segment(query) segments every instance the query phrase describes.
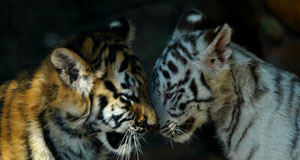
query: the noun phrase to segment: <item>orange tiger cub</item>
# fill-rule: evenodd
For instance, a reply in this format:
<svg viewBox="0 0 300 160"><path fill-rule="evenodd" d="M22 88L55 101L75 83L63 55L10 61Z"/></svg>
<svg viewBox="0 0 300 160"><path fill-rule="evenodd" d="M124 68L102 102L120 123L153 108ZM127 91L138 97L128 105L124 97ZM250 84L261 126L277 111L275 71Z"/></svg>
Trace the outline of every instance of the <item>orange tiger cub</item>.
<svg viewBox="0 0 300 160"><path fill-rule="evenodd" d="M30 159L34 160L47 159L68 159L72 160L79 159L91 160L106 159L106 150L115 153L119 156L128 158L132 150L140 150L139 139L144 132L156 124L156 117L149 98L146 77L137 58L133 55L130 45L133 38L133 27L127 19L121 18L104 28L78 34L62 40L59 44L37 69L20 73L15 79L4 83L0 87L0 160L21 159Z"/></svg>

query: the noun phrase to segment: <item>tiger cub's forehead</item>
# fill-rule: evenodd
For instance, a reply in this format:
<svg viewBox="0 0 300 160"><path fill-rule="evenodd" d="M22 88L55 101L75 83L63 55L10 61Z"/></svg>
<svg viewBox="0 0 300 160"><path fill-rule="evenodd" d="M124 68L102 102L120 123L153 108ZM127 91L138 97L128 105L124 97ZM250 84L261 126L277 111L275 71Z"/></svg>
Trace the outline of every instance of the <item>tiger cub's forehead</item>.
<svg viewBox="0 0 300 160"><path fill-rule="evenodd" d="M184 68L189 68L193 69L193 66L198 66L200 61L199 60L203 54L206 50L208 46L216 35L219 29L219 27L215 27L217 28L210 28L188 32L184 30L176 30L174 33L172 38L168 43L164 50L162 55L156 63L155 67L157 68L161 66L168 67L172 70L173 66L172 63L176 65L179 71L180 69L187 70Z"/></svg>

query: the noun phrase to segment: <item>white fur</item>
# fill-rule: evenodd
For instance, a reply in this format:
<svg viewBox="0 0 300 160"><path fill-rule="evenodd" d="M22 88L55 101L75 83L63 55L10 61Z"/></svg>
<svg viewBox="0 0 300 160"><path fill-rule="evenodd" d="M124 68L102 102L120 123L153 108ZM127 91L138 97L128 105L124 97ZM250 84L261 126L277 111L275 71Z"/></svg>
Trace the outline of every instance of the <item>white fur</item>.
<svg viewBox="0 0 300 160"><path fill-rule="evenodd" d="M203 15L196 14L192 14L194 15L189 15L187 18L188 21L193 23L201 21L203 17L201 16Z"/></svg>
<svg viewBox="0 0 300 160"><path fill-rule="evenodd" d="M210 52L206 47L213 48L217 42L217 38L211 44L207 44L201 36L197 41L197 46L192 47L190 43L181 40L181 36L187 34L177 30L174 32L173 39L168 44L180 43L189 53L184 53L182 49L177 48L168 53L164 51L162 58L158 59L154 70L155 76L151 82L151 96L159 118L159 122L160 126L168 126L167 128L171 130L185 123L185 121L191 118L195 118L192 129L179 136L172 137L165 132L161 132L167 136L178 142L185 142L189 140L196 128L200 127L207 122L209 114L216 125L219 138L224 142L226 155L232 160L250 159L255 160L269 159L276 160L300 160L300 110L299 106L300 102L300 82L296 76L292 74L278 69L258 58L253 54L233 43L229 46L225 45L230 39L231 30L227 24L223 26L224 35L219 35L216 37L225 36L224 42L225 49L224 54L225 61L209 65L209 58L213 57L214 52ZM183 111L179 110L179 105L175 105L176 96L178 89L182 88L186 89L178 104L189 101L193 91L189 88L191 79L195 79L199 98L205 99L209 97L213 97L217 100L207 103L188 103ZM191 77L186 83L171 90L165 89L168 81L172 86L184 79L187 70L191 70ZM173 51L186 58L188 64L184 65L179 61L170 55ZM178 70L178 74L172 74L166 64L170 61L177 65ZM200 72L204 73L210 85L209 91L199 79ZM219 80L225 71L230 71L224 83ZM170 72L170 78L166 79L160 69ZM166 100L166 95L170 93L176 94ZM229 112L222 112L222 118L218 115L223 108ZM234 113L237 104L239 104L239 111ZM238 100L238 96L244 100L239 103ZM277 81L279 73L281 76L281 80ZM218 101L218 97L229 97L222 99ZM188 58L185 54L189 54L193 58ZM252 65L255 65L255 71L252 71ZM196 49L198 55L193 54ZM223 85L228 87L224 91ZM178 114L177 118L171 115ZM294 143L298 144L293 149ZM260 91L264 93L255 93Z"/></svg>
<svg viewBox="0 0 300 160"><path fill-rule="evenodd" d="M121 27L123 25L119 22L121 21L113 21L112 23L111 21L110 28Z"/></svg>

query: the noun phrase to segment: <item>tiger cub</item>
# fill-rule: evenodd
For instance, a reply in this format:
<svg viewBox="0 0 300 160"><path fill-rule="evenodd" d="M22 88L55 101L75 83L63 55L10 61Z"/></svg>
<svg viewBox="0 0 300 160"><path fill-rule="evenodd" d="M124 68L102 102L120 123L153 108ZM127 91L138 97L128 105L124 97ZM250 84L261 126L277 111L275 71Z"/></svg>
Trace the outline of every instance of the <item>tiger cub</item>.
<svg viewBox="0 0 300 160"><path fill-rule="evenodd" d="M298 77L293 74L275 68L239 46L231 42L232 29L227 24L214 28L210 28L204 15L198 10L192 9L187 11L181 16L171 40L163 52L162 56L158 59L154 68L151 83L151 95L160 126L160 134L182 143L190 140L194 131L209 121L214 122L217 130L217 135L224 144L226 154L230 160L293 160L300 159L300 82Z"/></svg>
<svg viewBox="0 0 300 160"><path fill-rule="evenodd" d="M94 160L105 159L104 154L107 150L122 158L128 158L132 151L140 151L139 140L144 132L152 127L156 122L156 116L151 104L147 86L147 80L139 62L133 54L130 45L133 38L133 27L129 21L124 18L120 18L104 28L78 34L62 40L47 58L41 64L37 69L31 72L25 71L16 78L1 85L0 106L1 111L0 128L0 160L18 159L49 160L55 159L66 160Z"/></svg>

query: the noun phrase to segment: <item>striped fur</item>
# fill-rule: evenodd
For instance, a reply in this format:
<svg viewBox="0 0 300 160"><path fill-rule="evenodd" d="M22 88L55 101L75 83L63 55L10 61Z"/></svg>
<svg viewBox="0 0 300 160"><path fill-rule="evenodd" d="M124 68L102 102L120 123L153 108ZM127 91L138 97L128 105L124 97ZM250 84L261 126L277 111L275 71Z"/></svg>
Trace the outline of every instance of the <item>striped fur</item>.
<svg viewBox="0 0 300 160"><path fill-rule="evenodd" d="M295 160L300 159L300 79L293 74L278 69L258 58L253 54L231 42L231 29L227 24L214 28L210 28L203 14L199 11L193 9L184 13L179 22L171 40L155 65L151 82L151 95L154 106L157 111L161 134L181 143L190 140L195 129L210 121L215 123L218 136L224 144L226 155L233 160L263 160L267 159L278 160Z"/></svg>
<svg viewBox="0 0 300 160"><path fill-rule="evenodd" d="M17 78L0 85L0 160L7 160L15 159L42 160L62 159L71 160L79 159L86 160L106 159L106 153L112 152L119 156L129 158L131 151L140 149L138 140L144 132L156 123L155 113L152 107L147 90L147 80L139 62L130 49L130 44L133 37L133 27L128 20L122 18L111 23L108 27L72 36L62 40L59 44L36 70L22 72Z"/></svg>

